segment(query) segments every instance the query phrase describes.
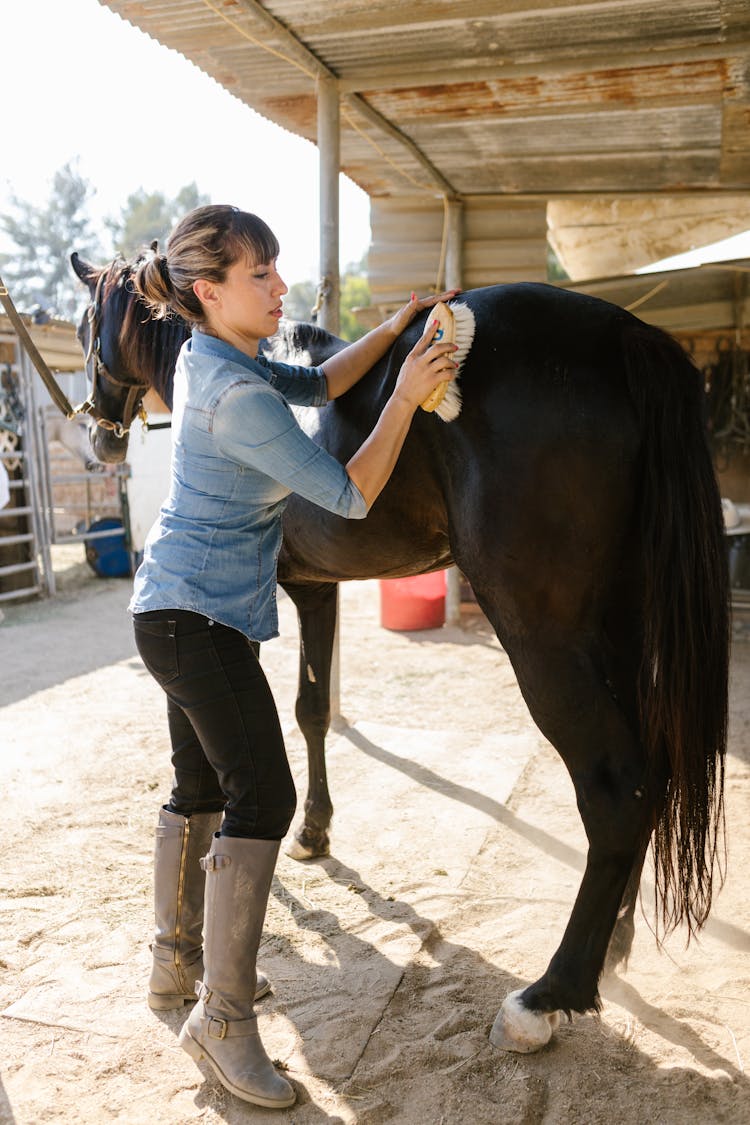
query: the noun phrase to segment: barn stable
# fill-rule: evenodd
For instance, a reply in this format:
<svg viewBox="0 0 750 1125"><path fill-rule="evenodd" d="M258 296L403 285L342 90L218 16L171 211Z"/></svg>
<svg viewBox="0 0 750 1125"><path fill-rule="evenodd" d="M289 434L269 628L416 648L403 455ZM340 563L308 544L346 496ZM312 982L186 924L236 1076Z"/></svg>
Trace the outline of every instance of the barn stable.
<svg viewBox="0 0 750 1125"><path fill-rule="evenodd" d="M175 49L264 117L318 145L320 151L321 273L326 304L335 306L338 171L343 171L371 197L373 238L367 266L375 305L388 308L413 287L474 287L508 281L548 279L549 243L573 282L628 273L649 263L745 229L750 225L747 48L749 18L744 4L708 0L661 9L640 0L592 6L449 2L429 6L340 0L326 5L283 0L265 5L252 0L135 3L115 0L105 5L167 47Z"/></svg>
<svg viewBox="0 0 750 1125"><path fill-rule="evenodd" d="M661 334L627 321L630 333L661 356L676 410L680 376L692 389L678 427L663 408L658 415L671 508L647 487L648 511L634 514L626 484L601 497L616 476L607 456L574 492L609 517L607 542L629 550L621 516L673 549L643 568L650 601L632 603L626 565L595 655L584 632L560 645L566 546L583 534L544 509L549 585L538 579L533 558L493 557L508 576L506 647L484 622L415 634L381 629L367 605L368 583L344 583L341 625L347 672L346 715L329 732L324 760L288 724L284 731L297 790L328 773L336 816L328 847L282 855L274 877L261 956L274 986L257 1011L270 1055L296 1088L298 1103L276 1119L299 1123L542 1123L742 1120L747 1106L746 1060L750 1037L742 978L747 941L747 646L734 647L726 796L732 866L699 940L684 949L685 927L656 949L653 899L665 866L645 867L640 904L631 825L642 825L655 780L641 774L625 715L634 685L623 676L632 621L666 626L670 646L649 649L641 689L651 700L667 681L685 706L672 712L684 745L699 749L708 698L711 747L721 741L724 625L722 520L699 418L704 387ZM162 698L144 674L122 621L126 597L106 582L92 598L47 603L44 621L14 616L15 654L4 683L12 764L4 763L6 790L19 814L0 831L13 881L4 893L21 931L1 944L10 1066L2 1087L10 1117L37 1121L53 1105L62 1122L96 1119L240 1122L252 1114L177 1046L183 1010L146 1010L153 818L168 777ZM315 5L313 24L298 4L204 3L117 6L144 24L156 12L187 54L195 21L206 62L220 55L223 79L240 72L246 43L260 49L253 81L261 75L266 42L319 90L265 85L304 123L312 100L320 113L318 136L330 180L344 99L358 145L389 97L422 97L461 59L464 81L499 102L509 195L536 195L521 166L536 164L541 197L555 186L532 112L503 117L507 64L518 89L533 75L532 92L562 85L578 113L545 102L588 196L616 160L628 113L644 109L626 84L614 125L593 94L617 61L628 72L655 39L668 55L649 66L706 67L709 108L688 114L705 147L690 147L682 99L663 84L631 139L630 160L641 186L677 188L694 164L742 196L741 129L718 160L717 105L730 133L746 28L738 5L685 5L685 24L640 5L587 5L585 23L571 7L484 6L432 5L422 19L399 6ZM618 267L533 294L546 307L602 312L586 290L609 285L618 324L622 305L693 331L724 401L726 433L742 432L737 355L744 350L745 262L691 294L661 275L635 278ZM446 155L481 129L464 102L462 124L444 146L420 133L421 114L394 119L380 147L388 170L405 146L415 187L440 183L426 266L440 284L467 254L467 185ZM549 410L542 421L557 433L558 482L547 461L546 485L564 502L568 452L615 447L629 469L652 412L641 409L636 424L616 397L612 411L586 413L562 440ZM321 702L320 649L309 635L301 659L295 644L269 645L265 659L284 717L295 713L294 667ZM481 440L464 443L479 491L509 448L541 423L522 378L516 381L527 424L508 431L512 396L473 435L505 435L480 464ZM557 989L579 985L573 965L592 983L591 948L603 955L617 914L619 939L597 1003L565 1005ZM715 774L695 776L675 768L686 803L685 830L707 816ZM485 332L475 350L486 370L502 295L494 290L470 301ZM335 317L335 240L322 220L331 272L321 271L323 317ZM578 215L554 216L545 204L546 244L555 225L558 259ZM564 391L582 372L545 352L551 382ZM486 152L468 167L478 188L503 160ZM655 365L638 374L642 405L654 406ZM545 317L530 329L526 316L524 348L546 347ZM680 504L694 513L683 539L673 533ZM539 491L520 478L526 506L540 514ZM294 623L294 604L279 599L285 633ZM513 628L532 612L536 627L521 637ZM576 195L561 166L553 168L565 195ZM618 568L617 550L607 546L600 566ZM332 191L321 191L326 221L333 217ZM504 513L524 525L504 488ZM692 911L707 909L705 878ZM682 596L703 592L705 613ZM701 323L694 312L702 305L719 308ZM488 520L473 531L485 551ZM404 257L403 230L388 252ZM701 834L689 855L702 867ZM221 54L229 33L243 41ZM718 370L729 341L728 373ZM588 563L575 555L574 578Z"/></svg>
<svg viewBox="0 0 750 1125"><path fill-rule="evenodd" d="M661 259L749 228L750 117L746 56L750 21L744 4L707 0L658 12L641 0L589 8L530 5L444 3L425 11L396 3L262 4L252 0L135 3L123 0L102 5L188 59L252 109L320 149L320 240L319 323L335 332L338 325L338 175L342 171L367 192L371 202L372 241L367 266L373 304L359 315L368 324L395 309L412 287L424 292L518 281L545 281L562 269L572 288L605 296L675 333L721 389L720 448L717 458L723 494L736 505L750 503L750 476L746 435L747 261L690 271L637 280L633 272ZM454 583L447 613L456 621L458 590Z"/></svg>
<svg viewBox="0 0 750 1125"><path fill-rule="evenodd" d="M252 109L319 148L320 246L319 323L335 332L338 326L338 174L343 171L370 196L372 237L367 267L373 306L360 312L368 325L395 309L413 287L422 292L522 281L548 281L560 267L574 289L600 294L673 331L722 387L721 400L734 417L720 419L722 494L737 505L750 503L750 462L743 414L747 400L748 262L627 281L638 268L750 228L750 82L746 65L750 24L747 5L710 0L658 9L643 0L597 5L443 3L425 6L340 0L326 5L235 0L229 3L114 0L104 5L166 46L178 51ZM447 613L457 620L459 589L452 584Z"/></svg>

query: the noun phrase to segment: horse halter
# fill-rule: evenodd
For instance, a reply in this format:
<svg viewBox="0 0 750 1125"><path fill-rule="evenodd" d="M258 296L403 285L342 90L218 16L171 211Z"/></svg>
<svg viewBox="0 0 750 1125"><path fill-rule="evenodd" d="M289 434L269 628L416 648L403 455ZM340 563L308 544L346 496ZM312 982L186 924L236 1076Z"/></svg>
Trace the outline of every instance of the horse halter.
<svg viewBox="0 0 750 1125"><path fill-rule="evenodd" d="M93 360L90 396L76 408L75 414L87 414L99 427L112 432L116 438L121 439L128 435L134 418L137 417L145 424L148 419L142 403L148 385L137 381L119 379L110 372L101 355L100 327L102 311L102 296L105 280L110 277L114 263L107 270L103 270L98 279L92 301L87 308L86 315L89 327L89 337L88 348L85 358L86 371ZM117 386L126 388L128 392L124 405L122 421L113 421L105 417L97 409L94 401L100 377Z"/></svg>

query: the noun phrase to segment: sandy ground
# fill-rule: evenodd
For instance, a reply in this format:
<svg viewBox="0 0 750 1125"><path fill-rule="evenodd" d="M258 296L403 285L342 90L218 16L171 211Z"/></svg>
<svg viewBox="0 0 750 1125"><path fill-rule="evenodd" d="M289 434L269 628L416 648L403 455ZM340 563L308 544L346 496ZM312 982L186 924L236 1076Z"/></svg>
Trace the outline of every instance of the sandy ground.
<svg viewBox="0 0 750 1125"><path fill-rule="evenodd" d="M274 882L260 960L275 989L259 1006L260 1028L270 1055L284 1064L299 1093L298 1105L287 1111L264 1111L238 1101L175 1045L184 1012L153 1014L145 1003L151 921L151 852L156 810L168 791L169 769L162 697L135 656L126 609L130 581L98 579L70 549L57 555L60 591L55 600L6 609L0 633L2 656L0 872L0 1122L45 1123L332 1122L497 1125L508 1123L732 1123L750 1120L750 894L750 646L744 636L734 645L730 752L727 784L728 876L702 938L687 948L679 932L659 952L649 928L650 898L647 893L629 969L603 983L604 1012L563 1025L547 1049L527 1057L492 1049L487 1034L505 993L539 976L562 935L580 877L585 844L569 781L556 755L531 724L508 661L482 618L467 618L463 627L407 634L380 628L377 583L350 585L342 593L342 720L330 738L329 770L336 813L331 857L302 865L282 855ZM281 639L264 646L263 659L278 702L300 795L304 797L306 754L293 720L297 639L293 608L283 600Z"/></svg>

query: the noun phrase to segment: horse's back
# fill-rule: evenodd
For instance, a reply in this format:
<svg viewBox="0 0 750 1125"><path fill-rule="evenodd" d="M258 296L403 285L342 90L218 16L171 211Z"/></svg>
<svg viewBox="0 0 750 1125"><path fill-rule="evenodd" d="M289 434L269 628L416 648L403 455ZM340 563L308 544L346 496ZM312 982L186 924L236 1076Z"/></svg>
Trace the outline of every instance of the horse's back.
<svg viewBox="0 0 750 1125"><path fill-rule="evenodd" d="M506 557L524 570L550 552L581 575L582 556L600 566L617 528L627 521L633 497L632 472L639 442L616 340L625 314L614 306L544 285L518 284L471 290L459 297L474 313L477 330L461 371L462 411L453 423L418 410L394 474L367 519L352 527L324 512L313 514L301 500L291 500L286 533L288 550L300 568L309 567L345 578L413 573L455 560L466 570ZM421 334L429 311L409 327L391 351L357 386L322 412L316 438L344 463L368 435L391 391L403 359ZM324 358L325 337L316 331L309 340L313 362Z"/></svg>
<svg viewBox="0 0 750 1125"><path fill-rule="evenodd" d="M497 537L511 538L518 548L522 539L535 552L545 540L561 562L560 552L598 556L613 524L623 525L632 507L640 437L637 418L630 396L621 342L629 317L614 306L544 285L519 284L475 290L463 296L476 319L476 335L461 376L463 407L460 417L435 438L444 440L456 465L463 462L470 470L454 482L453 520L496 529Z"/></svg>

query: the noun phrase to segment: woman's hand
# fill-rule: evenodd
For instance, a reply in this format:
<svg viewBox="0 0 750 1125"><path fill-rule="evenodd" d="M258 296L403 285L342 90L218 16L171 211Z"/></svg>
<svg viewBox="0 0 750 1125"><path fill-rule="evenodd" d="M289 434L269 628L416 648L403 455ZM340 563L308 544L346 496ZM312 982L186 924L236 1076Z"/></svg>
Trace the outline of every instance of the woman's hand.
<svg viewBox="0 0 750 1125"><path fill-rule="evenodd" d="M449 300L460 291L452 290L443 294L419 299L413 293L410 302L387 320L361 338L327 359L322 365L327 379L329 399L337 398L344 393L378 362L417 313L436 304L441 299ZM434 335L434 328L429 337Z"/></svg>
<svg viewBox="0 0 750 1125"><path fill-rule="evenodd" d="M393 330L394 337L398 337L419 312L436 304L441 301L449 301L462 291L458 289L454 289L438 295L418 298L416 293L412 293L409 302L394 314L386 323Z"/></svg>
<svg viewBox="0 0 750 1125"><path fill-rule="evenodd" d="M450 342L432 343L440 322L428 316L422 336L406 357L401 367L394 390L384 407L374 430L346 465L349 475L362 494L369 509L391 475L417 409L440 383L452 380L458 370L453 357L458 346ZM392 318L400 333L418 311L433 305L443 298L449 299L458 291L451 291L440 296L419 301L414 295L408 305ZM391 322L386 322L368 336L382 341ZM354 348L363 344L361 340L349 347Z"/></svg>
<svg viewBox="0 0 750 1125"><path fill-rule="evenodd" d="M454 379L458 370L452 354L459 349L451 342L431 343L439 322L428 318L423 335L406 357L401 367L394 391L394 396L407 402L414 411L425 400L440 383Z"/></svg>

